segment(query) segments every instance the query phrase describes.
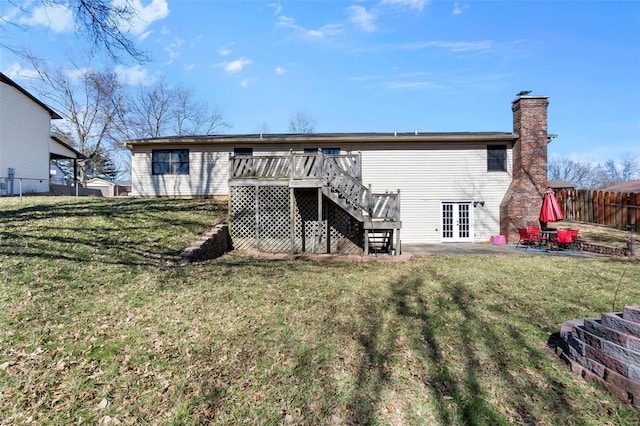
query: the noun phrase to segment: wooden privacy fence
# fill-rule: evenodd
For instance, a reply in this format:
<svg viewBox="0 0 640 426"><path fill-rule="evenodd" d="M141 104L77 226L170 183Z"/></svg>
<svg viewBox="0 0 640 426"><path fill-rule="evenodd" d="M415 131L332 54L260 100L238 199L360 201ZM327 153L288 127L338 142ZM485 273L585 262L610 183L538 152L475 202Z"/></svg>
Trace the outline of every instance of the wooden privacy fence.
<svg viewBox="0 0 640 426"><path fill-rule="evenodd" d="M623 230L640 230L640 194L589 190L557 190L555 193L566 220L570 220L611 226Z"/></svg>

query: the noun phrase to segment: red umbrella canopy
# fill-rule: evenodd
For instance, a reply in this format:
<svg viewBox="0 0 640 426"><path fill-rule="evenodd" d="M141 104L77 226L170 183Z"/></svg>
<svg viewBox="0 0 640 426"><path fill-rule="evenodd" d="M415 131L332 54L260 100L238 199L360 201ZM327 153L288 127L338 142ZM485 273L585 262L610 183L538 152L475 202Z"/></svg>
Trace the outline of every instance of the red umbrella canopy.
<svg viewBox="0 0 640 426"><path fill-rule="evenodd" d="M545 193L539 218L543 222L556 222L563 219L563 215L558 202L552 189L549 188Z"/></svg>

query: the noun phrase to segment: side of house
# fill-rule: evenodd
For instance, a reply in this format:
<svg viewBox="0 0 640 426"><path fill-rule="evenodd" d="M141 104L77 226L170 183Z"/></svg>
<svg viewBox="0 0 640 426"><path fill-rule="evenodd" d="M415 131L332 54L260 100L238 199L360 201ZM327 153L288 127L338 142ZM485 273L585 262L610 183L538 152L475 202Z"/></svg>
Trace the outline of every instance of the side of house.
<svg viewBox="0 0 640 426"><path fill-rule="evenodd" d="M2 195L18 194L22 185L22 192L49 192L49 165L50 153L49 148L51 119L60 119L56 113L16 84L3 74L0 74L0 183L4 183L4 191L0 191Z"/></svg>

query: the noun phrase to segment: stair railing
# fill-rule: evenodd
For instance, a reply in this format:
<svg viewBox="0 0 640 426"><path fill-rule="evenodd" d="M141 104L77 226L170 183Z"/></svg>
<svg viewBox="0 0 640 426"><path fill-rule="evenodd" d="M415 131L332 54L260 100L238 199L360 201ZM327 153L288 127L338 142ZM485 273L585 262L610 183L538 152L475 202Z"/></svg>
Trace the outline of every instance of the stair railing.
<svg viewBox="0 0 640 426"><path fill-rule="evenodd" d="M360 209L370 215L372 204L371 189L365 186L356 178L351 175L332 160L319 151L318 156L319 161L317 165L321 171L321 175L331 189L336 192L355 208Z"/></svg>

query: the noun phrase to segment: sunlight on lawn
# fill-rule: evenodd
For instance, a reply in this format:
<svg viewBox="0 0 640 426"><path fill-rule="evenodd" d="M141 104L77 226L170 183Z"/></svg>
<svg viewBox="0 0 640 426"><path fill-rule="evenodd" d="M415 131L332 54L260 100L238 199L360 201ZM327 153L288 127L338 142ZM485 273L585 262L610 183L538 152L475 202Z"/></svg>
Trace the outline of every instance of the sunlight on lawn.
<svg viewBox="0 0 640 426"><path fill-rule="evenodd" d="M640 264L637 260L503 255L422 257L403 263L366 263L258 260L231 254L214 261L180 267L172 260L201 232L224 219L227 205L205 200L66 200L36 199L21 204L0 202L0 423L76 424L116 419L123 424L203 424L539 424L636 424L639 412L573 374L547 349L547 340L566 320L589 317L640 302Z"/></svg>

